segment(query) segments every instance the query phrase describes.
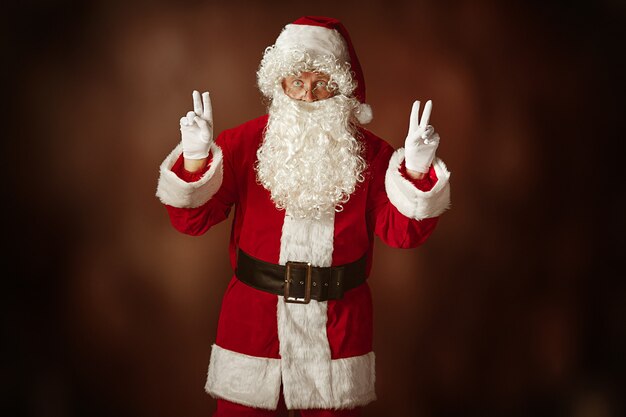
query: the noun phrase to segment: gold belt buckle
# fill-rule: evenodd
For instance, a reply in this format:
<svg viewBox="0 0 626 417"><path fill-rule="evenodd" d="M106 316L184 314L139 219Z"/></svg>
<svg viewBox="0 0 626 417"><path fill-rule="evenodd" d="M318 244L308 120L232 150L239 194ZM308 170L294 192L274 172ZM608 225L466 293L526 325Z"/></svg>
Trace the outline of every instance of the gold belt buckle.
<svg viewBox="0 0 626 417"><path fill-rule="evenodd" d="M312 268L310 262L298 262L288 261L286 264L285 277L284 294L285 302L307 304L310 302L311 296ZM290 290L292 282L291 271L296 269L306 269L305 280L303 283L305 286L305 293L303 298L294 297L290 296Z"/></svg>

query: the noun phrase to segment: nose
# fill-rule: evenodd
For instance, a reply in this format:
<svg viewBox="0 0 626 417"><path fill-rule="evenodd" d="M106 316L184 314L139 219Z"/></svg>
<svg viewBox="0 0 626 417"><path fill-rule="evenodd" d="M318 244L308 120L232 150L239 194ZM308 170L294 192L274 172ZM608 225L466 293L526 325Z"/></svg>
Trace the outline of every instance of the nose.
<svg viewBox="0 0 626 417"><path fill-rule="evenodd" d="M310 89L306 90L305 95L303 98L303 100L307 102L311 102L316 101L316 97L313 95L312 88L308 88Z"/></svg>

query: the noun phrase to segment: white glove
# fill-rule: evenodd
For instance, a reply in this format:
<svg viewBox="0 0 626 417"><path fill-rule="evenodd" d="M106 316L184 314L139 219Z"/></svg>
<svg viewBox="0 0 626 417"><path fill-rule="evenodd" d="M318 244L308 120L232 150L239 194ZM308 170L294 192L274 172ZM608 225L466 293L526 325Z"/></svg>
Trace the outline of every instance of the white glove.
<svg viewBox="0 0 626 417"><path fill-rule="evenodd" d="M199 92L194 90L192 94L193 100L194 111L190 111L180 119L180 125L183 153L183 158L196 160L207 158L209 153L209 149L213 139L213 128L212 107L208 91L202 94L202 100Z"/></svg>
<svg viewBox="0 0 626 417"><path fill-rule="evenodd" d="M405 165L407 169L423 173L427 173L434 158L436 150L439 144L440 137L434 130L433 126L428 124L432 108L432 103L429 99L424 108L421 120L419 120L419 114L420 102L415 100L410 117L410 122L408 134L405 140Z"/></svg>

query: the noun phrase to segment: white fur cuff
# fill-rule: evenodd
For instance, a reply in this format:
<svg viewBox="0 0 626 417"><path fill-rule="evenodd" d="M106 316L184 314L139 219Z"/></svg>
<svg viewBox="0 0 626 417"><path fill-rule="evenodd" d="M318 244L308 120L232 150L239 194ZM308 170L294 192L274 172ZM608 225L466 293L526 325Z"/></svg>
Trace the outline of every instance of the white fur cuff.
<svg viewBox="0 0 626 417"><path fill-rule="evenodd" d="M428 218L437 217L450 207L450 191L449 183L450 173L441 159L437 158L432 162L437 176L437 182L431 190L426 192L420 190L416 187L407 179L402 176L399 169L404 158L404 148L400 148L394 152L390 160L385 179L385 188L390 201L398 210L402 214L410 218L418 220Z"/></svg>
<svg viewBox="0 0 626 417"><path fill-rule="evenodd" d="M281 377L280 359L266 358L251 356L225 349L213 344L212 349L205 391L214 397L222 399L252 407L273 410L277 408L280 393Z"/></svg>
<svg viewBox="0 0 626 417"><path fill-rule="evenodd" d="M171 169L182 152L182 144L180 144L167 156L161 165L156 195L161 201L164 204L179 208L195 208L200 206L207 202L217 191L221 185L223 177L223 157L221 149L214 143L211 146L212 161L211 165L207 172L196 182L188 183L177 176Z"/></svg>

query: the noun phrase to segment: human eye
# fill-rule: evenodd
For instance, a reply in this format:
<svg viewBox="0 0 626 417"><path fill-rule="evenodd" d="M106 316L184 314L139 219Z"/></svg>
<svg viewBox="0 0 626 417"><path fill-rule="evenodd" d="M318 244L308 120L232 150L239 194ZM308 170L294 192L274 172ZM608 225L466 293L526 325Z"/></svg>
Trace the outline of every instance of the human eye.
<svg viewBox="0 0 626 417"><path fill-rule="evenodd" d="M324 80L320 80L316 82L315 87L318 88L325 88L327 86L327 82Z"/></svg>
<svg viewBox="0 0 626 417"><path fill-rule="evenodd" d="M292 86L297 88L301 88L304 84L302 80L297 79L292 82Z"/></svg>

